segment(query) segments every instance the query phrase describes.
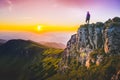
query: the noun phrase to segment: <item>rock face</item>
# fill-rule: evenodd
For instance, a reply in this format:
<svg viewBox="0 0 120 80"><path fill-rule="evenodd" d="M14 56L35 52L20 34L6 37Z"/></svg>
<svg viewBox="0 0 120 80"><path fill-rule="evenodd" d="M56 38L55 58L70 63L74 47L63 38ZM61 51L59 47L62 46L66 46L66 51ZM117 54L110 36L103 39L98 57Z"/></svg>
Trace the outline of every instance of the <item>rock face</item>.
<svg viewBox="0 0 120 80"><path fill-rule="evenodd" d="M96 63L98 66L99 64L102 60L102 56L101 55L97 56L97 60L96 61L91 59L90 54L92 52L97 49L103 49L106 54L115 55L117 54L120 55L120 48L119 50L120 46L120 18L118 17L113 18L112 20L110 19L104 23L100 22L98 22L95 24L89 24L81 25L77 32L77 34L72 35L70 40L67 43L66 49L65 50L63 54L63 62L64 62L66 66L70 66L69 65L73 60L74 58L74 61L78 62L83 65L85 65L89 67L90 65L90 61Z"/></svg>

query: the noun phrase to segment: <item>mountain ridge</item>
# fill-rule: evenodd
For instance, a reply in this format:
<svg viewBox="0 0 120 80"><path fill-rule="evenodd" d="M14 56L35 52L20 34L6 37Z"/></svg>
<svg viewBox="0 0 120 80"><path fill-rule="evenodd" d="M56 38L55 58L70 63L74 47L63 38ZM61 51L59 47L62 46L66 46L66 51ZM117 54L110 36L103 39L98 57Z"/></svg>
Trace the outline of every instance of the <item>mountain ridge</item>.
<svg viewBox="0 0 120 80"><path fill-rule="evenodd" d="M6 40L2 39L0 39L0 45L1 45L7 42Z"/></svg>
<svg viewBox="0 0 120 80"><path fill-rule="evenodd" d="M45 46L53 48L64 49L65 47L65 45L61 43L53 42L46 42L42 41L39 43Z"/></svg>

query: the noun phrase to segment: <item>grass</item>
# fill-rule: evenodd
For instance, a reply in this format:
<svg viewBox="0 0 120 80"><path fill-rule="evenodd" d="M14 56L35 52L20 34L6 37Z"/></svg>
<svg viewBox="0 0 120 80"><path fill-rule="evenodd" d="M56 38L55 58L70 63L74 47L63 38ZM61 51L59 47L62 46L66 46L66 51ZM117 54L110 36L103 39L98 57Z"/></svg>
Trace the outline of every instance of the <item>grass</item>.
<svg viewBox="0 0 120 80"><path fill-rule="evenodd" d="M17 80L32 80L30 79L37 80L46 80L44 79L48 78L56 73L58 69L58 64L61 59L61 53L64 51L60 49L49 48L44 46L30 41L18 40L12 40L1 46L0 47L0 78L2 80L10 80L8 79Z"/></svg>

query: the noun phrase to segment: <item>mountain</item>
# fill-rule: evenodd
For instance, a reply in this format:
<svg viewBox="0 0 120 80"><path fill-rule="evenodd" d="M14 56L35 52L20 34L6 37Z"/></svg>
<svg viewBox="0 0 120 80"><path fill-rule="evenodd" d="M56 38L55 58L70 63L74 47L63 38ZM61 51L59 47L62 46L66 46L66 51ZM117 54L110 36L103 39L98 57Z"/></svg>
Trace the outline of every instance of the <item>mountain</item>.
<svg viewBox="0 0 120 80"><path fill-rule="evenodd" d="M65 45L61 43L51 42L46 42L43 41L39 43L41 44L48 47L60 49L64 49L65 47Z"/></svg>
<svg viewBox="0 0 120 80"><path fill-rule="evenodd" d="M61 59L61 53L64 51L61 49L49 48L45 46L39 44L35 42L31 41L22 40L18 39L19 40L10 40L0 46L0 80L44 80L55 74L57 74L56 73L58 69L58 63Z"/></svg>
<svg viewBox="0 0 120 80"><path fill-rule="evenodd" d="M8 42L6 40L2 39L0 39L0 45L1 45L6 42Z"/></svg>
<svg viewBox="0 0 120 80"><path fill-rule="evenodd" d="M120 59L120 18L118 17L114 17L116 18L110 19L104 23L100 22L98 22L95 24L87 24L81 25L77 32L77 34L73 34L70 39L67 43L67 46L64 51L62 55L62 59L59 65L59 66L60 73L59 73L53 76L50 80L56 79L57 80L120 80ZM62 71L62 74L59 74L61 73Z"/></svg>

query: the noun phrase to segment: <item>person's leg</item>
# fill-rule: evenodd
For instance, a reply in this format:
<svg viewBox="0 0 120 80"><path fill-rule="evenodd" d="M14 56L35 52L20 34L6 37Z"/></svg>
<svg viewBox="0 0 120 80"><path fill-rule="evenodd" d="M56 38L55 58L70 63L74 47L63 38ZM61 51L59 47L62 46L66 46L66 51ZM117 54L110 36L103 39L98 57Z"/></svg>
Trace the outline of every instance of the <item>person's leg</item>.
<svg viewBox="0 0 120 80"><path fill-rule="evenodd" d="M87 20L86 18L86 22L87 24Z"/></svg>
<svg viewBox="0 0 120 80"><path fill-rule="evenodd" d="M89 21L88 19L88 23L89 25Z"/></svg>
<svg viewBox="0 0 120 80"><path fill-rule="evenodd" d="M86 23L88 23L88 20L86 20Z"/></svg>
<svg viewBox="0 0 120 80"><path fill-rule="evenodd" d="M87 20L86 23L89 24L89 20Z"/></svg>

